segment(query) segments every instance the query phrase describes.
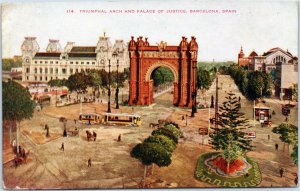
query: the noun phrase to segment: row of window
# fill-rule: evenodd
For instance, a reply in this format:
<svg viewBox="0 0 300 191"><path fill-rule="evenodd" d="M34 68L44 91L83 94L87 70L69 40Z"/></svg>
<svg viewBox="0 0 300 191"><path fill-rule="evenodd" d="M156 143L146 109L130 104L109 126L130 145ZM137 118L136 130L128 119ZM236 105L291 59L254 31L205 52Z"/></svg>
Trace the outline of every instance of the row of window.
<svg viewBox="0 0 300 191"><path fill-rule="evenodd" d="M278 62L286 63L286 59L284 57L280 56L276 56L273 60L273 64L277 63Z"/></svg>
<svg viewBox="0 0 300 191"><path fill-rule="evenodd" d="M40 61L35 60L34 63L36 64L40 63L38 64L44 64L42 63L46 64L50 63L51 64L55 64L53 63L57 64L60 62L56 61L44 61L40 60ZM88 64L92 63L90 64L95 65L95 62L93 62L85 61L87 62L81 61L82 62L76 61L77 62L73 61L68 62L71 64L78 64L76 65L81 64L83 65L84 64L90 65Z"/></svg>
<svg viewBox="0 0 300 191"><path fill-rule="evenodd" d="M52 80L53 80L53 77L47 78L49 77L45 76L44 79L41 75L39 78L36 76L34 76L34 80L36 81L40 80L38 81L43 81L43 78L45 81ZM29 80L29 76L27 76L26 78L27 82ZM55 79L58 79L58 77L55 77Z"/></svg>
<svg viewBox="0 0 300 191"><path fill-rule="evenodd" d="M59 70L58 68L45 68L44 71L45 74L49 74L47 73L54 74L52 73L58 74ZM69 71L70 74L77 73L77 72L86 71L90 69L86 69L80 68L82 69L75 68L77 69L70 68ZM39 68L39 71L38 68L34 68L34 73L37 74L37 73L42 74L43 72L43 68ZM67 69L63 68L61 70L62 74L66 74L67 73ZM26 68L26 73L30 73L30 68Z"/></svg>

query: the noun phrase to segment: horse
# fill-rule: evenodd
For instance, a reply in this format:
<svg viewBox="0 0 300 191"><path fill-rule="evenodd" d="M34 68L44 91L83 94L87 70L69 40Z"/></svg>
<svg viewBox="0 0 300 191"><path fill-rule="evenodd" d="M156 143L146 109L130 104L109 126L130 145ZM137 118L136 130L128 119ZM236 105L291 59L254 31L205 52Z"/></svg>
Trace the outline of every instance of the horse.
<svg viewBox="0 0 300 191"><path fill-rule="evenodd" d="M94 139L95 142L97 135L93 130L93 134L88 130L86 130L87 138L88 141L90 141L90 139Z"/></svg>

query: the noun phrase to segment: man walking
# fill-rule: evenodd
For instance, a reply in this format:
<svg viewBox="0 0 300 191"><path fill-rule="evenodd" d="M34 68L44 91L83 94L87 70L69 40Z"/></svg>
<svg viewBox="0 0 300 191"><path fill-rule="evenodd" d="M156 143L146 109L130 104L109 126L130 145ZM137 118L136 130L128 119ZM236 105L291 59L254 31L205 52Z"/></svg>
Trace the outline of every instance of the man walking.
<svg viewBox="0 0 300 191"><path fill-rule="evenodd" d="M278 144L276 142L275 146L275 150L278 150Z"/></svg>
<svg viewBox="0 0 300 191"><path fill-rule="evenodd" d="M60 150L64 151L64 143L63 141L60 149Z"/></svg>
<svg viewBox="0 0 300 191"><path fill-rule="evenodd" d="M280 172L280 177L284 177L283 176L284 171L283 168L280 168L279 174Z"/></svg>
<svg viewBox="0 0 300 191"><path fill-rule="evenodd" d="M268 142L270 139L270 135L268 133Z"/></svg>
<svg viewBox="0 0 300 191"><path fill-rule="evenodd" d="M88 167L91 167L91 158L89 158L88 161Z"/></svg>

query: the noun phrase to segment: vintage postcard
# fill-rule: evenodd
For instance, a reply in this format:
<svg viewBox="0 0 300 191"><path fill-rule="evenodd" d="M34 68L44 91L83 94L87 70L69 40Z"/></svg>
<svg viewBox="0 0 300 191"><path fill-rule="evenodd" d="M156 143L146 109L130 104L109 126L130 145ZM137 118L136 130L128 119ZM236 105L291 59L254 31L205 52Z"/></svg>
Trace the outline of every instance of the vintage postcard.
<svg viewBox="0 0 300 191"><path fill-rule="evenodd" d="M56 1L12 2L2 3L2 146L3 189L109 189L190 188L298 188L298 13L298 1L263 0L259 1L176 0L170 1L104 0L100 1Z"/></svg>

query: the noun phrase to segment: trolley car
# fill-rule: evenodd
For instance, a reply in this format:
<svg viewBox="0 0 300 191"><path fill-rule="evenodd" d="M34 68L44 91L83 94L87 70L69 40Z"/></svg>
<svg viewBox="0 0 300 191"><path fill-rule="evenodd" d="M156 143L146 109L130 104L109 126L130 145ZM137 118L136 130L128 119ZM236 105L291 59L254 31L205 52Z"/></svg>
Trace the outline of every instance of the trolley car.
<svg viewBox="0 0 300 191"><path fill-rule="evenodd" d="M141 126L141 119L140 115L135 114L117 113L103 113L102 122L104 124L111 124L128 125Z"/></svg>
<svg viewBox="0 0 300 191"><path fill-rule="evenodd" d="M79 121L85 124L99 124L101 121L101 116L99 114L93 113L81 113L79 116Z"/></svg>

